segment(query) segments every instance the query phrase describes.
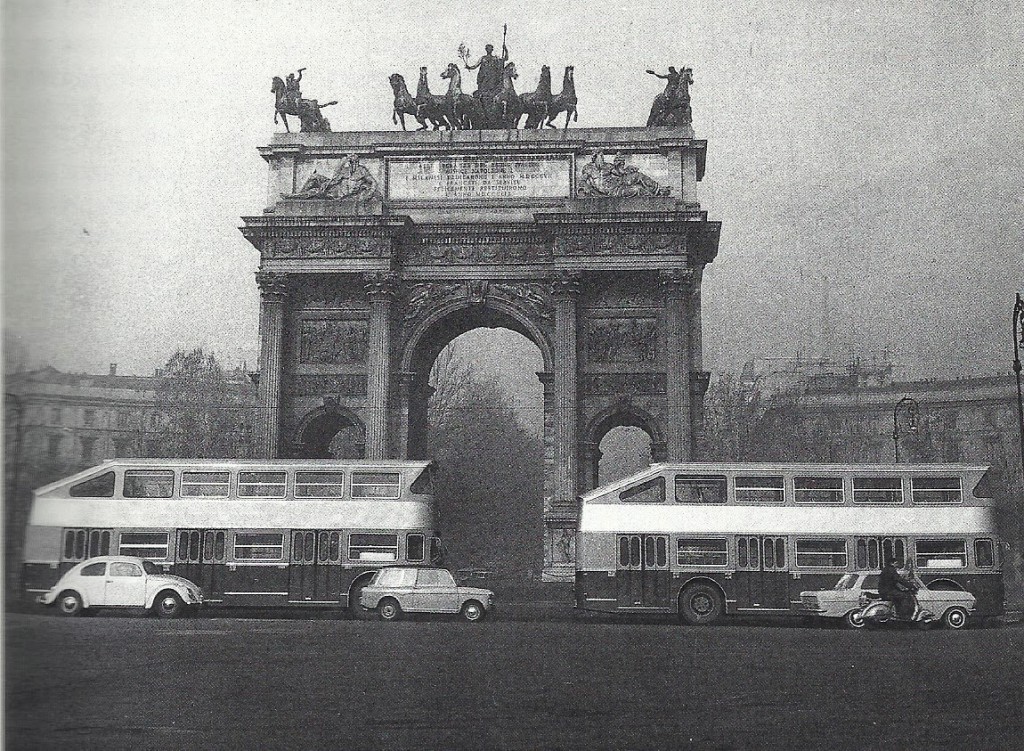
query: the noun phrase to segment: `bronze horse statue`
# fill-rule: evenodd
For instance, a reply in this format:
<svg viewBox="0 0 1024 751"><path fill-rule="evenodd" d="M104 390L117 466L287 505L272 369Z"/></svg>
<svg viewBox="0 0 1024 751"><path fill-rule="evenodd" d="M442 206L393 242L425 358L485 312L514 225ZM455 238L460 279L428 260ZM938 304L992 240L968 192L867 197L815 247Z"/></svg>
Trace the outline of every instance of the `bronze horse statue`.
<svg viewBox="0 0 1024 751"><path fill-rule="evenodd" d="M657 126L688 125L692 124L692 111L690 102L689 85L693 83L692 68L684 67L678 71L670 65L666 75L661 75L652 70L645 71L658 78L667 80L665 90L656 96L650 111L647 126Z"/></svg>
<svg viewBox="0 0 1024 751"><path fill-rule="evenodd" d="M428 125L425 118L420 114L420 108L408 90L404 77L395 72L388 78L394 94L393 115L393 123L398 124L400 119L403 131L406 130L405 115L412 115L420 124L419 130L427 129Z"/></svg>
<svg viewBox="0 0 1024 751"><path fill-rule="evenodd" d="M457 128L461 129L484 128L485 114L480 99L462 92L461 83L461 73L456 63L449 63L448 67L441 75L442 79L449 79L449 87L446 96L446 115L451 123Z"/></svg>
<svg viewBox="0 0 1024 751"><path fill-rule="evenodd" d="M287 116L291 115L300 118L300 132L330 132L330 124L320 111L322 108L338 104L336 100L321 105L316 100L303 98L295 99L288 95L285 83L281 77L275 76L272 81L272 87L271 91L275 96L275 108L274 123L278 123L278 115L282 119L288 132L290 132Z"/></svg>
<svg viewBox="0 0 1024 751"><path fill-rule="evenodd" d="M498 128L515 129L523 113L521 100L514 87L514 79L518 77L514 62L505 64L501 89L494 96L492 100L483 102L489 128Z"/></svg>
<svg viewBox="0 0 1024 751"><path fill-rule="evenodd" d="M574 66L566 66L564 75L562 91L558 95L554 96L548 106L548 113L546 125L553 128L558 127L552 124L559 113L566 112L566 118L564 129L567 129L571 115L574 122L578 119L577 106L577 98L574 83Z"/></svg>
<svg viewBox="0 0 1024 751"><path fill-rule="evenodd" d="M431 94L427 78L427 66L421 66L419 72L419 80L415 100L418 115L430 120L437 131L442 125L451 131L454 127L446 115L447 103L445 95Z"/></svg>
<svg viewBox="0 0 1024 751"><path fill-rule="evenodd" d="M549 106L553 98L551 86L551 74L549 65L542 65L539 82L536 90L519 96L523 111L527 118L524 127L530 129L539 129L548 115Z"/></svg>

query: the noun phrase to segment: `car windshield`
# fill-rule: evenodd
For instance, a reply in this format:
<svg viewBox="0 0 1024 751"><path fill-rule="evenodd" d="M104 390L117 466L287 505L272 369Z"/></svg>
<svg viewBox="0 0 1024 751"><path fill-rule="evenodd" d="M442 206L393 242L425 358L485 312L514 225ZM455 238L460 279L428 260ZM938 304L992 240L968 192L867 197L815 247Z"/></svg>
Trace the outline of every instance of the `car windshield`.
<svg viewBox="0 0 1024 751"><path fill-rule="evenodd" d="M142 562L145 573L150 575L155 574L161 573L161 569L157 565L150 561L146 560Z"/></svg>
<svg viewBox="0 0 1024 751"><path fill-rule="evenodd" d="M857 574L846 574L841 577L834 587L837 590L845 590L853 588L857 580Z"/></svg>

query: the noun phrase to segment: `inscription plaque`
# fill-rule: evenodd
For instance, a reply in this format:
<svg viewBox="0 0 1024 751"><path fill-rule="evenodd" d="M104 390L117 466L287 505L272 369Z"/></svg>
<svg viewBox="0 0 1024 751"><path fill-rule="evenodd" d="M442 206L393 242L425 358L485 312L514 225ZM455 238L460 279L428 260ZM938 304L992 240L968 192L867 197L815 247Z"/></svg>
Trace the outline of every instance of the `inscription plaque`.
<svg viewBox="0 0 1024 751"><path fill-rule="evenodd" d="M485 201L491 199L517 199L569 198L570 194L571 161L569 156L518 155L497 157L457 156L435 158L389 159L387 163L387 185L388 199L396 201Z"/></svg>

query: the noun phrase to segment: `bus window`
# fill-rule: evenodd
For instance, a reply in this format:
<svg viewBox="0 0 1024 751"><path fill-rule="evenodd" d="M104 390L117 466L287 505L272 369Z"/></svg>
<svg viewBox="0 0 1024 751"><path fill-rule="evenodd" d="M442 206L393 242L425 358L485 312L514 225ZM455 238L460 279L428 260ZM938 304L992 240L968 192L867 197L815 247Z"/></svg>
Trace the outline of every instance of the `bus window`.
<svg viewBox="0 0 1024 751"><path fill-rule="evenodd" d="M677 563L682 566L724 566L728 564L727 543L725 538L704 539L700 538L678 538L677 543Z"/></svg>
<svg viewBox="0 0 1024 751"><path fill-rule="evenodd" d="M763 561L762 566L763 570L784 570L786 567L786 541L784 537L765 537L763 541Z"/></svg>
<svg viewBox="0 0 1024 751"><path fill-rule="evenodd" d="M235 533L234 546L234 558L240 560L283 560L284 544L283 533L243 533Z"/></svg>
<svg viewBox="0 0 1024 751"><path fill-rule="evenodd" d="M957 504L963 502L960 477L912 477L911 482L912 502L916 504L927 505Z"/></svg>
<svg viewBox="0 0 1024 751"><path fill-rule="evenodd" d="M111 498L114 494L115 473L110 471L71 486L68 494L72 497L100 497Z"/></svg>
<svg viewBox="0 0 1024 751"><path fill-rule="evenodd" d="M853 488L854 502L859 504L896 505L903 503L902 479L898 477L862 477L853 479Z"/></svg>
<svg viewBox="0 0 1024 751"><path fill-rule="evenodd" d="M663 503L665 500L665 481L663 477L658 477L622 491L619 495L619 500L624 502L641 503Z"/></svg>
<svg viewBox="0 0 1024 751"><path fill-rule="evenodd" d="M675 498L677 503L692 504L721 504L727 501L727 484L725 476L716 476L676 475L675 480Z"/></svg>
<svg viewBox="0 0 1024 751"><path fill-rule="evenodd" d="M286 473L277 471L252 471L250 472L239 472L238 479L238 497L284 498L285 494Z"/></svg>
<svg viewBox="0 0 1024 751"><path fill-rule="evenodd" d="M424 544L424 534L409 534L407 537L407 553L406 557L409 562L420 562L424 560L424 555L425 551Z"/></svg>
<svg viewBox="0 0 1024 751"><path fill-rule="evenodd" d="M882 551L881 562L891 558L895 558L899 567L903 567L906 562L906 542L901 538L882 538Z"/></svg>
<svg viewBox="0 0 1024 751"><path fill-rule="evenodd" d="M820 504L842 504L844 499L843 488L843 481L841 477L794 477L795 503Z"/></svg>
<svg viewBox="0 0 1024 751"><path fill-rule="evenodd" d="M917 540L915 546L916 550L915 563L918 568L965 568L967 564L966 542L962 540Z"/></svg>
<svg viewBox="0 0 1024 751"><path fill-rule="evenodd" d="M855 567L860 570L876 570L880 569L879 542L876 538L857 538L855 545Z"/></svg>
<svg viewBox="0 0 1024 751"><path fill-rule="evenodd" d="M399 473L387 472L353 472L352 483L352 494L354 498L395 499L400 497L401 486Z"/></svg>
<svg viewBox="0 0 1024 751"><path fill-rule="evenodd" d="M219 472L186 472L182 473L180 492L182 496L197 497L227 497L229 489L229 472L225 471Z"/></svg>
<svg viewBox="0 0 1024 751"><path fill-rule="evenodd" d="M398 559L398 540L396 534L352 533L349 538L349 560L395 561Z"/></svg>
<svg viewBox="0 0 1024 751"><path fill-rule="evenodd" d="M126 498L169 498L173 495L174 472L170 470L130 470L125 470L123 494Z"/></svg>
<svg viewBox="0 0 1024 751"><path fill-rule="evenodd" d="M974 541L974 556L975 566L981 568L992 568L995 566L994 545L992 539L979 539Z"/></svg>
<svg viewBox="0 0 1024 751"><path fill-rule="evenodd" d="M344 496L344 472L329 472L297 471L295 477L295 497L300 498L339 498Z"/></svg>
<svg viewBox="0 0 1024 751"><path fill-rule="evenodd" d="M119 540L118 554L134 556L146 559L153 559L164 560L168 558L169 539L168 533L127 533L121 532Z"/></svg>
<svg viewBox="0 0 1024 751"><path fill-rule="evenodd" d="M752 476L739 476L735 480L736 499L738 503L769 504L780 504L784 502L783 485L783 478L779 476L756 477Z"/></svg>
<svg viewBox="0 0 1024 751"><path fill-rule="evenodd" d="M988 469L973 489L972 494L977 498L993 498L995 491L995 479L993 470Z"/></svg>
<svg viewBox="0 0 1024 751"><path fill-rule="evenodd" d="M816 539L812 540L804 539L796 539L796 565L802 567L835 568L847 568L847 553L845 540L839 539L830 539L826 540Z"/></svg>

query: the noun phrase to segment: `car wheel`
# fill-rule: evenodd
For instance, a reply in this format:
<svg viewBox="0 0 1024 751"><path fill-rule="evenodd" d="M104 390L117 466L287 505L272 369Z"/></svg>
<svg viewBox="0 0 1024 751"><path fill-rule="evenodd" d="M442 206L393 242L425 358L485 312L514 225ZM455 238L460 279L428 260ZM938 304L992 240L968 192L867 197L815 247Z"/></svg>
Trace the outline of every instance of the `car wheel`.
<svg viewBox="0 0 1024 751"><path fill-rule="evenodd" d="M466 621L474 622L482 620L487 613L479 601L469 600L462 605L461 614Z"/></svg>
<svg viewBox="0 0 1024 751"><path fill-rule="evenodd" d="M684 623L691 625L707 625L716 622L724 611L724 603L720 592L709 584L695 584L686 588L680 596L679 605L679 614Z"/></svg>
<svg viewBox="0 0 1024 751"><path fill-rule="evenodd" d="M953 630L959 630L965 628L968 618L967 611L960 607L953 607L946 610L942 617L942 624L945 628Z"/></svg>
<svg viewBox="0 0 1024 751"><path fill-rule="evenodd" d="M402 610L400 604L393 598L384 598L378 605L377 611L381 620L388 621L395 621L400 619L402 615Z"/></svg>
<svg viewBox="0 0 1024 751"><path fill-rule="evenodd" d="M861 609L858 608L846 613L843 619L844 627L851 629L863 629L867 624L863 617Z"/></svg>
<svg viewBox="0 0 1024 751"><path fill-rule="evenodd" d="M58 597L56 602L59 613L63 616L68 617L74 617L82 615L84 611L82 601L79 595L72 591L64 591Z"/></svg>
<svg viewBox="0 0 1024 751"><path fill-rule="evenodd" d="M154 609L160 618L176 618L181 616L184 611L184 604L180 597L175 593L170 591L164 591L157 595L154 604Z"/></svg>

